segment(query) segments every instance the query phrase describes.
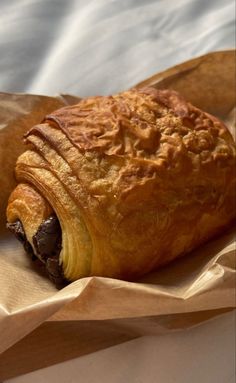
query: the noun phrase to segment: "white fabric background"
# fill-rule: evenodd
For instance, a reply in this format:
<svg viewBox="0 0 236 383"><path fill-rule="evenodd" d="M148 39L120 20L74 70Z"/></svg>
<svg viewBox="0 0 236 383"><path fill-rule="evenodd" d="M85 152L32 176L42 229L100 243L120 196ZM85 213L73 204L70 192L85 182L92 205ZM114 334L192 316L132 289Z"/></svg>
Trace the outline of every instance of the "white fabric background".
<svg viewBox="0 0 236 383"><path fill-rule="evenodd" d="M229 48L234 47L235 17L235 0L40 0L0 0L0 87L2 91L38 93L52 95L66 92L83 96L116 92L127 88L155 73L172 65L213 50Z"/></svg>
<svg viewBox="0 0 236 383"><path fill-rule="evenodd" d="M83 96L111 93L126 89L157 72L178 63L211 51L232 48L235 44L235 0L0 0L0 91L17 92L26 92L53 95L60 93L69 93ZM63 364L56 369L53 367L10 382L78 382L78 376L85 383L105 382L113 383L134 382L187 383L191 382L212 383L234 383L235 355L235 316L231 314L213 322L182 334L159 337L146 337Z"/></svg>

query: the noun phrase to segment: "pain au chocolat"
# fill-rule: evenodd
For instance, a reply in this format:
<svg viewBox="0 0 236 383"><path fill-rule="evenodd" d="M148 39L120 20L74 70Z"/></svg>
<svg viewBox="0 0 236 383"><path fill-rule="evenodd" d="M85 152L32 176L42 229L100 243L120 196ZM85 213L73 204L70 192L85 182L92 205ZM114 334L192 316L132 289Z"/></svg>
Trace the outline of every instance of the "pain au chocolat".
<svg viewBox="0 0 236 383"><path fill-rule="evenodd" d="M26 251L43 262L52 280L58 284L88 276L101 276L128 279L134 279L190 251L219 233L235 219L236 159L236 148L230 133L221 121L191 105L174 91L144 88L131 90L113 96L88 98L80 101L77 105L64 107L45 117L42 123L33 127L25 136L25 142L29 145L27 151L19 157L16 166L18 185L10 196L7 211L8 227L25 246Z"/></svg>

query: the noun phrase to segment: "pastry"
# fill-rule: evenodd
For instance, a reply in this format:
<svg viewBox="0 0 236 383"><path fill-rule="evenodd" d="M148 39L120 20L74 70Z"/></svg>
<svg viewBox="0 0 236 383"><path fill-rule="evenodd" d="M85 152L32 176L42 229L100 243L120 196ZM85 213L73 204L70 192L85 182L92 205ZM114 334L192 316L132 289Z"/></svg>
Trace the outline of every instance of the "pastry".
<svg viewBox="0 0 236 383"><path fill-rule="evenodd" d="M198 109L186 101L175 91L149 88L131 90L112 96L87 98L75 105L62 108L46 116L42 123L33 127L24 137L28 148L18 159L16 166L18 185L9 198L7 210L7 226L24 245L27 252L36 257L44 264L51 279L57 284L74 281L85 276L102 276L132 280L191 251L229 226L235 218L236 162L236 148L231 135L224 124L216 118Z"/></svg>

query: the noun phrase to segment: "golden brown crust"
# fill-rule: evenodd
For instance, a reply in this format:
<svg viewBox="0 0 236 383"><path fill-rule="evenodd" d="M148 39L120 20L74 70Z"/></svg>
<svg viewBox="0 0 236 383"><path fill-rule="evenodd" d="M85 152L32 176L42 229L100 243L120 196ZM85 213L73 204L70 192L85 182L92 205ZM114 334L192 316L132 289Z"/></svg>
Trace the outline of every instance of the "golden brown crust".
<svg viewBox="0 0 236 383"><path fill-rule="evenodd" d="M138 276L191 250L217 233L235 218L234 208L236 180L235 170L236 160L236 150L232 137L222 122L188 103L175 91L147 88L138 90L134 89L111 97L96 97L83 100L77 105L63 108L47 116L43 123L32 128L26 136L26 142L33 144L33 150L27 151L18 159L16 173L19 181L31 183L47 199L59 218L63 234L61 260L67 279L74 280L82 276L93 275L127 278Z"/></svg>
<svg viewBox="0 0 236 383"><path fill-rule="evenodd" d="M41 223L45 220L53 213L53 209L51 207L42 195L38 193L36 189L31 185L24 183L19 183L11 194L8 202L7 211L7 215L8 223L13 223L17 220L20 219L23 225L26 236L32 247L34 247L32 239L34 235L37 231Z"/></svg>

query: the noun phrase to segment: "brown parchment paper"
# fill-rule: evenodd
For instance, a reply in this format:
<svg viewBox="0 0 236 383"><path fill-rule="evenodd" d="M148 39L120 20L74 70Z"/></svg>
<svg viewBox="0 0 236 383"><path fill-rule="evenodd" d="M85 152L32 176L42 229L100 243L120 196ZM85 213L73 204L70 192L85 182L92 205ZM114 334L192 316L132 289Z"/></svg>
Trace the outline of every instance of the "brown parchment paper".
<svg viewBox="0 0 236 383"><path fill-rule="evenodd" d="M114 344L145 334L152 334L189 327L235 307L235 226L226 232L182 259L175 262L134 282L97 277L83 278L58 291L46 277L38 271L25 254L20 244L6 233L5 226L5 211L8 197L15 184L14 177L14 165L17 157L25 149L22 144L21 137L32 125L40 122L45 114L66 104L76 103L79 97L71 96L48 97L22 94L11 94L1 93L0 98L0 281L0 352L4 352L2 360L6 360L6 355L11 355L11 350L5 351L28 334L25 343L34 329L40 333L41 329L56 323L60 326L77 326L76 335L81 331L79 355L112 345L112 340L104 341L108 333L112 334ZM225 51L212 53L179 65L156 75L136 86L150 85L160 88L170 88L180 91L185 97L196 105L224 119L234 133L233 110L235 103L235 51ZM72 356L69 350L64 359ZM85 340L82 334L87 334ZM51 357L51 363L56 361Z"/></svg>

